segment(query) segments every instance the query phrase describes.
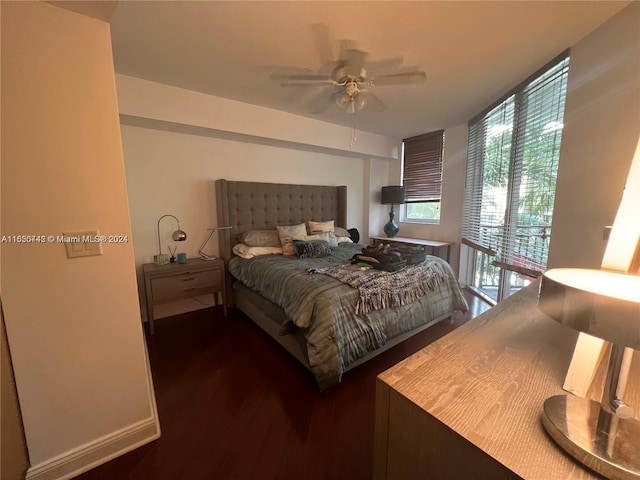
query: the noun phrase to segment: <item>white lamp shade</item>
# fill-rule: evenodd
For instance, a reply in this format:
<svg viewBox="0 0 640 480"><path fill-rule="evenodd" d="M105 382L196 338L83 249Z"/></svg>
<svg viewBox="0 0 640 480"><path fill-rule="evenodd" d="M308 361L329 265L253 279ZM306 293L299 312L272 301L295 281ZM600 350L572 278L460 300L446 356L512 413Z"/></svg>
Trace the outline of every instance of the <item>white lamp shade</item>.
<svg viewBox="0 0 640 480"><path fill-rule="evenodd" d="M555 320L572 328L625 347L640 349L640 276L599 270L564 268L550 270L544 273L541 282L538 307L541 311Z"/></svg>

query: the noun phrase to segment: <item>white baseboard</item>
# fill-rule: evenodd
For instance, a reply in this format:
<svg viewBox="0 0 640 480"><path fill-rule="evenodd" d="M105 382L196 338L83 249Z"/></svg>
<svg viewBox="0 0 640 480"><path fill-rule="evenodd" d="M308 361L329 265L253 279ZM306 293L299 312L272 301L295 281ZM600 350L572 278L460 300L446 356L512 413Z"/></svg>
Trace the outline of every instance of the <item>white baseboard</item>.
<svg viewBox="0 0 640 480"><path fill-rule="evenodd" d="M64 480L69 479L156 439L161 435L157 415L151 418L132 425L46 461L28 469L25 480Z"/></svg>

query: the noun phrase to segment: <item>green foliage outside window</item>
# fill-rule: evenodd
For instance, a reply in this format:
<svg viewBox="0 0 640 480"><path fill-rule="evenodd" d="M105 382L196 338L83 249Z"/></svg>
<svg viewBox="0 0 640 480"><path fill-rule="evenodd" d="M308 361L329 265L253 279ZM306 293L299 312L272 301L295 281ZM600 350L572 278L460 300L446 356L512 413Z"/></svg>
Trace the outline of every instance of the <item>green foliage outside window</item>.
<svg viewBox="0 0 640 480"><path fill-rule="evenodd" d="M406 212L405 216L407 220L428 221L439 221L440 217L440 202L427 202L423 203L414 203L406 204Z"/></svg>

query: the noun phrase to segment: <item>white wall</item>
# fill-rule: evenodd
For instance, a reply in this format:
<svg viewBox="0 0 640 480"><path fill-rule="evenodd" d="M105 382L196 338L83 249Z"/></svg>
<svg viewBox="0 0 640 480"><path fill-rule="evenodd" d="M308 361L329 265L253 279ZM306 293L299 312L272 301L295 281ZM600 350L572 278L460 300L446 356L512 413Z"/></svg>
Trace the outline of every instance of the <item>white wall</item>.
<svg viewBox="0 0 640 480"><path fill-rule="evenodd" d="M206 236L208 227L217 226L214 181L221 178L232 180L323 185L348 185L347 229L354 227L363 232L363 200L365 160L307 151L153 129L122 125L121 127L136 261L138 265L151 262L158 249L157 234L157 220L164 214L170 213L178 217L189 238L184 242L173 242L170 238L171 232L177 228L172 218L162 219L161 230L163 253L167 253L166 245L177 246L179 252L186 252L189 257L197 257L198 248ZM213 235L206 252L219 255L217 235Z"/></svg>
<svg viewBox="0 0 640 480"><path fill-rule="evenodd" d="M384 225L389 221L388 213L389 209L388 205L381 205L381 187L389 185L399 185L399 172L401 168L401 160L395 161L387 161L371 160L369 163L368 175L369 181L369 187L366 193L366 203L368 206L369 227L367 232L369 237L382 235ZM406 234L403 229L402 235ZM400 218L397 215L396 219Z"/></svg>
<svg viewBox="0 0 640 480"><path fill-rule="evenodd" d="M59 478L158 437L159 430L139 313L132 243L103 245L103 256L67 259L63 243L2 244L2 301L31 465L26 478ZM115 88L109 24L41 2L2 2L2 217L2 235L59 235L64 231L97 228L104 234L131 235Z"/></svg>
<svg viewBox="0 0 640 480"><path fill-rule="evenodd" d="M565 127L563 133L548 267L577 267L600 268L606 244L603 238L603 227L613 224L636 145L640 136L640 2L633 3L577 44L571 50L568 87L565 114Z"/></svg>
<svg viewBox="0 0 640 480"><path fill-rule="evenodd" d="M347 185L348 194L347 228L358 228L361 233L361 242L368 243L372 174L375 192L380 190L378 184L388 184L388 163L399 164L400 140L360 131L354 143L352 129L330 124L312 119L122 75L116 75L118 97L136 263L138 267L153 260L153 256L158 253L157 221L164 214L174 214L189 237L185 243L170 241L170 234L177 227L173 218L164 219L160 225L163 253L168 253L167 246L176 247L190 257L197 257L197 250L206 236L208 227L217 226L214 181L220 177L232 180L321 185ZM194 302L188 300L155 308L155 317L162 317L209 305L212 300L203 297ZM217 234L207 246L207 253L219 255ZM143 299L142 279L139 273L139 289Z"/></svg>
<svg viewBox="0 0 640 480"><path fill-rule="evenodd" d="M365 157L399 158L399 139L363 132L357 132L357 141L352 142L353 134L352 129L325 122L280 111L205 94L124 75L117 75L117 88L120 113L138 119L153 121L170 122L175 125L193 127L193 132L197 129L206 129L210 132L223 132L265 140L271 143L286 143L292 148L301 150L310 148L325 149L343 155Z"/></svg>
<svg viewBox="0 0 640 480"><path fill-rule="evenodd" d="M465 174L467 150L467 139L468 129L466 124L446 129L443 156L443 175L441 209L441 218L438 224L410 223L399 221L401 217L400 212L396 211L396 220L400 229L398 236L452 242L450 263L457 273L459 261ZM399 186L401 177L401 162L386 162L378 176L384 178L384 166L389 168L386 182L381 185L376 185L371 198L372 222L370 234L384 236L383 229L384 224L388 222L389 209L388 205L380 205L380 186L390 184Z"/></svg>

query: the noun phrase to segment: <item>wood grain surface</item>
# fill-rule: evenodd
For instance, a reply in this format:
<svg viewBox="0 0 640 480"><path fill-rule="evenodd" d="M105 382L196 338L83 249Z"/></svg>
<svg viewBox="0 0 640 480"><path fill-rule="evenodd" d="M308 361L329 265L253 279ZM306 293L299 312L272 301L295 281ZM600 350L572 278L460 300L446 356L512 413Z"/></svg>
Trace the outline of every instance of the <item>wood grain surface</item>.
<svg viewBox="0 0 640 480"><path fill-rule="evenodd" d="M498 305L378 376L376 426L374 478L467 478L472 471L474 478L579 479L600 478L563 453L548 437L541 424L540 417L544 400L551 396L566 393L561 389L578 333L555 322L537 310L538 281L536 282ZM640 356L635 354L625 401L640 410ZM587 396L599 400L605 371L601 368Z"/></svg>

